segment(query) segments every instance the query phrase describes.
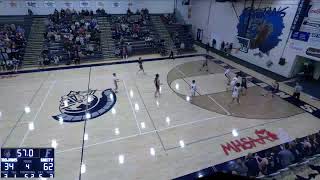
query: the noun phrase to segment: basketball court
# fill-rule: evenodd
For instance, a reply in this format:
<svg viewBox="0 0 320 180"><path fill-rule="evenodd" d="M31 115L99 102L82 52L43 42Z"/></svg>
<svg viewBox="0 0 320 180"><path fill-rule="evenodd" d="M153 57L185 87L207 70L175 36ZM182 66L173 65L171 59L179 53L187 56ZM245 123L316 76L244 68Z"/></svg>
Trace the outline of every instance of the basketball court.
<svg viewBox="0 0 320 180"><path fill-rule="evenodd" d="M279 96L261 96L268 92L263 88L266 84L247 74L249 88L246 95L240 97L240 105L235 103L230 105L231 99L231 91L227 89L224 71L229 65L217 58L209 61L209 71L199 71L204 61L203 55L195 57L145 62L144 67L146 74L138 73L138 64L134 63L112 65L22 74L14 77L0 79L0 98L2 102L0 106L0 142L3 147L55 147L55 178L72 180L81 179L171 179L193 172L245 155L249 152L254 152L274 146L295 138L301 137L317 132L320 127L319 119L302 109L290 103ZM278 139L258 144L253 148L236 152L231 149L227 150L222 146L232 141L249 137L254 137L256 132L262 130L276 134ZM161 98L155 98L153 81L156 73L160 73L161 89ZM196 80L198 91L197 95L188 101L190 94L190 85L192 80ZM112 73L116 73L119 80L119 92L114 94L112 90L113 86ZM232 76L239 72L236 68L232 68ZM73 113L74 117L67 119L65 114Z"/></svg>

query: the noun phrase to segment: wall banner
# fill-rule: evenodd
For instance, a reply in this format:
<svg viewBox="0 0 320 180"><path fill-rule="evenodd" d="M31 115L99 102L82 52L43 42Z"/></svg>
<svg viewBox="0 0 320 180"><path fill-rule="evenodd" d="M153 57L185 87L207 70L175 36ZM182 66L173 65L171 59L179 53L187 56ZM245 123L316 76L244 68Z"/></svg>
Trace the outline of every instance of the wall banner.
<svg viewBox="0 0 320 180"><path fill-rule="evenodd" d="M312 33L320 33L320 19L309 18L305 18L303 21L303 22L301 26L300 31L302 31Z"/></svg>
<svg viewBox="0 0 320 180"><path fill-rule="evenodd" d="M248 51L250 47L250 39L245 38L238 36L237 38L239 42L240 46L240 49L239 50L245 53L248 53Z"/></svg>
<svg viewBox="0 0 320 180"><path fill-rule="evenodd" d="M114 2L112 5L113 8L116 8L120 6L120 3L118 2Z"/></svg>
<svg viewBox="0 0 320 180"><path fill-rule="evenodd" d="M306 54L313 57L320 58L320 49L318 48L309 47L306 51Z"/></svg>
<svg viewBox="0 0 320 180"><path fill-rule="evenodd" d="M89 8L90 6L90 1L82 1L84 0L80 1L80 7L83 8Z"/></svg>
<svg viewBox="0 0 320 180"><path fill-rule="evenodd" d="M313 46L320 47L320 34L315 33L311 33L309 41L309 44Z"/></svg>
<svg viewBox="0 0 320 180"><path fill-rule="evenodd" d="M69 1L65 1L64 3L63 1L63 8L67 8L72 9L73 7L73 2Z"/></svg>
<svg viewBox="0 0 320 180"><path fill-rule="evenodd" d="M311 18L313 18L320 19L320 4L316 4L314 3L311 7L308 13L308 17Z"/></svg>
<svg viewBox="0 0 320 180"><path fill-rule="evenodd" d="M104 1L97 1L96 3L96 7L99 8L104 8L105 4Z"/></svg>
<svg viewBox="0 0 320 180"><path fill-rule="evenodd" d="M309 47L307 48L306 53L307 55L312 56L318 58L320 58L320 34L312 33L311 33L308 44Z"/></svg>
<svg viewBox="0 0 320 180"><path fill-rule="evenodd" d="M44 7L49 8L55 8L56 6L55 1L54 0L50 0L48 1L44 1Z"/></svg>
<svg viewBox="0 0 320 180"><path fill-rule="evenodd" d="M7 1L8 5L8 8L17 8L18 6L18 4L16 0L9 0L11 1Z"/></svg>
<svg viewBox="0 0 320 180"><path fill-rule="evenodd" d="M292 33L291 38L291 39L295 39L296 40L308 42L310 35L310 33L304 32L296 31Z"/></svg>
<svg viewBox="0 0 320 180"><path fill-rule="evenodd" d="M27 9L28 8L37 8L38 6L37 2L36 1L28 0L29 1L25 1Z"/></svg>

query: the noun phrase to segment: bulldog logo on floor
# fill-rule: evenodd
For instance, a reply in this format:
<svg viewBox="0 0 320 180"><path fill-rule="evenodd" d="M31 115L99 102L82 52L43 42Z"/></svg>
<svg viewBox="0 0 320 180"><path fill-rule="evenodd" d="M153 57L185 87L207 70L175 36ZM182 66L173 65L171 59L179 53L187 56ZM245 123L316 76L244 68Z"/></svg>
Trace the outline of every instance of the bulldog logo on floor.
<svg viewBox="0 0 320 180"><path fill-rule="evenodd" d="M61 97L59 109L61 114L52 117L56 120L61 120L62 118L64 122L78 122L83 121L87 118L86 115L87 113L91 114L89 119L93 119L102 115L110 110L114 105L116 101L116 96L114 92L110 89L106 89L100 94L98 90L80 91L71 91L66 95Z"/></svg>

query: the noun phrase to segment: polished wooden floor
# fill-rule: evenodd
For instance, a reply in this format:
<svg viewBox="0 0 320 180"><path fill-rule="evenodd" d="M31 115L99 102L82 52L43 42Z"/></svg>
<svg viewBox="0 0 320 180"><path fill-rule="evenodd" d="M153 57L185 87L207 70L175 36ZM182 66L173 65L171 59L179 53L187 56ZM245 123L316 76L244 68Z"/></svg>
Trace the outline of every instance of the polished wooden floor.
<svg viewBox="0 0 320 180"><path fill-rule="evenodd" d="M138 73L138 64L128 64L24 74L12 78L0 79L0 109L1 113L0 122L0 142L3 147L52 147L52 139L57 141L56 154L56 171L55 178L61 180L74 180L79 178L84 122L70 123L60 123L51 117L60 113L59 108L61 97L67 95L70 91L103 90L113 87L112 73L117 73L119 80L119 90L116 103L112 110L96 118L87 121L86 130L88 137L84 144L83 163L86 167L86 171L82 175L82 179L86 180L101 179L131 179L169 179L177 177L241 156L280 144L289 139L305 136L320 130L319 119L283 100L278 97L273 98L261 96L264 91L261 87L254 84L250 85L247 95L241 97L240 105L235 104L229 105L231 93L227 91L222 67L215 64L209 64L210 72L198 72L204 57L197 57L144 63L146 74ZM231 151L227 156L220 145L246 137L254 137L256 130L262 129L278 134L279 140L258 145L251 149L238 152ZM196 79L201 95L197 95L190 103L186 98L190 92L189 84L192 79ZM153 80L156 73L160 73L161 87L161 98L155 98ZM34 130L29 130L29 123L34 123ZM31 112L25 113L25 107L30 107ZM253 75L260 78L259 74Z"/></svg>

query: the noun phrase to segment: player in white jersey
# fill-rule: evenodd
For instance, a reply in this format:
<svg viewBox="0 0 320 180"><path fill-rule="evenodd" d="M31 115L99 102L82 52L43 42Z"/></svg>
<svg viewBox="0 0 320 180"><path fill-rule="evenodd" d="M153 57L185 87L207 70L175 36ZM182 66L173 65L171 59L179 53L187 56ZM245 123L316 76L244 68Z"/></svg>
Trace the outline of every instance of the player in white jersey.
<svg viewBox="0 0 320 180"><path fill-rule="evenodd" d="M192 80L191 89L190 89L191 91L191 95L192 97L196 95L197 90L197 86L196 85L195 80Z"/></svg>
<svg viewBox="0 0 320 180"><path fill-rule="evenodd" d="M113 76L114 88L115 93L119 92L118 91L118 84L119 80L116 75L116 73L113 73Z"/></svg>
<svg viewBox="0 0 320 180"><path fill-rule="evenodd" d="M228 82L227 81L227 85L229 85L231 80L230 73L231 70L230 69L229 67L228 70L227 68L224 74L227 78Z"/></svg>
<svg viewBox="0 0 320 180"><path fill-rule="evenodd" d="M233 87L232 92L232 102L230 103L231 105L234 101L235 99L239 105L240 104L239 97L241 89L240 83L235 83L237 84Z"/></svg>

